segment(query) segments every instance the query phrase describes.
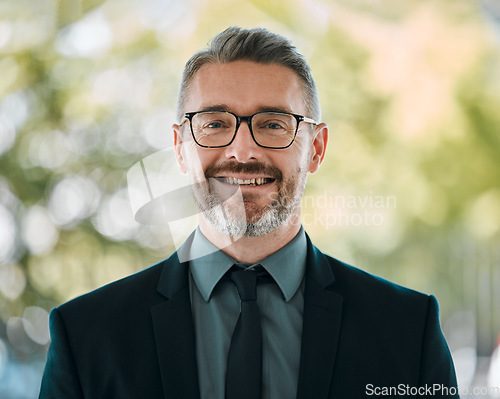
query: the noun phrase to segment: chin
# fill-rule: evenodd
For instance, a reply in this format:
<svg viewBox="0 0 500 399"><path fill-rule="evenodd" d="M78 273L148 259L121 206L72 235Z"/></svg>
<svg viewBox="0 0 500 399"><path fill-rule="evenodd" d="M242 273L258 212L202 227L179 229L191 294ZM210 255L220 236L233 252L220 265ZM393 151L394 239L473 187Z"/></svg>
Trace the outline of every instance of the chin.
<svg viewBox="0 0 500 399"><path fill-rule="evenodd" d="M259 237L270 233L274 231L283 224L288 221L290 217L293 213L293 209L280 209L272 208L264 209L254 210L251 214L247 213L244 217L235 217L229 213L224 214L219 210L214 208L204 213L207 220L216 230L224 234L237 239L244 237Z"/></svg>

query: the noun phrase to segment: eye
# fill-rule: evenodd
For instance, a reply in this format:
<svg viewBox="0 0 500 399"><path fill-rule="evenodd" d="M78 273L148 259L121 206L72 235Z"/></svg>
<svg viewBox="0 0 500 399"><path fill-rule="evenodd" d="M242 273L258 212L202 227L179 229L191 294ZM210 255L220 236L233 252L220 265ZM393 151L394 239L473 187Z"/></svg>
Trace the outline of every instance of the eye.
<svg viewBox="0 0 500 399"><path fill-rule="evenodd" d="M254 126L263 133L272 134L280 134L292 130L294 121L292 116L287 114L277 113L266 113L265 112L256 114L253 120Z"/></svg>
<svg viewBox="0 0 500 399"><path fill-rule="evenodd" d="M224 127L222 123L217 121L212 121L214 122L210 122L203 127L206 128L215 129L219 129L223 127Z"/></svg>
<svg viewBox="0 0 500 399"><path fill-rule="evenodd" d="M258 125L259 129L264 130L270 130L268 131L275 130L285 130L287 129L286 124L281 121L274 119L269 119L261 122L259 120Z"/></svg>
<svg viewBox="0 0 500 399"><path fill-rule="evenodd" d="M217 120L213 120L211 121L207 121L207 122L203 124L202 129L205 130L216 131L223 130L228 128L228 124L223 121Z"/></svg>
<svg viewBox="0 0 500 399"><path fill-rule="evenodd" d="M263 127L268 129L275 130L281 129L285 128L280 124L275 122L270 122L263 126Z"/></svg>

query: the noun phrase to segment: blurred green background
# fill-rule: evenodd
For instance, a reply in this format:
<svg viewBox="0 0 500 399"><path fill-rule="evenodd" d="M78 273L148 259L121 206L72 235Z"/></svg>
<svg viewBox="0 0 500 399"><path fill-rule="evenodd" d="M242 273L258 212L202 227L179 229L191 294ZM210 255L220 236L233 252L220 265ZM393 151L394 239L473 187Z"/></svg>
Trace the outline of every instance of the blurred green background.
<svg viewBox="0 0 500 399"><path fill-rule="evenodd" d="M324 121L330 126L330 140L325 162L317 174L310 176L303 203L303 224L315 243L324 251L358 267L408 287L435 295L440 303L442 324L453 353L461 387L492 383L490 359L500 332L500 56L499 1L441 0L108 0L0 0L0 398L33 398L37 394L48 343L48 311L67 300L146 267L170 255L174 247L164 230L135 222L127 191L127 171L138 161L172 145L171 125L175 120L177 90L184 63L212 37L229 26L264 27L290 38L309 61L319 89Z"/></svg>

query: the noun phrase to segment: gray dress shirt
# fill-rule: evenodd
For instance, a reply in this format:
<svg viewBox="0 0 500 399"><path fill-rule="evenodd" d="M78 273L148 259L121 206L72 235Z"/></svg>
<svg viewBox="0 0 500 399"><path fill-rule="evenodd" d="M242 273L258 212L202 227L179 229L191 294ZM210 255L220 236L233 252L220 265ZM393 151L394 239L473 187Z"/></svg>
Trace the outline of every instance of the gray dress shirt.
<svg viewBox="0 0 500 399"><path fill-rule="evenodd" d="M261 314L263 346L263 399L288 399L296 397L298 378L302 329L304 299L303 292L307 250L305 233L302 227L296 237L282 248L259 262L273 278L276 284L260 284L257 288L257 300ZM230 342L239 314L240 302L235 285L228 279L221 279L236 261L213 245L197 228L190 249L190 293L195 330L197 363L200 389L202 399L224 398L226 365Z"/></svg>

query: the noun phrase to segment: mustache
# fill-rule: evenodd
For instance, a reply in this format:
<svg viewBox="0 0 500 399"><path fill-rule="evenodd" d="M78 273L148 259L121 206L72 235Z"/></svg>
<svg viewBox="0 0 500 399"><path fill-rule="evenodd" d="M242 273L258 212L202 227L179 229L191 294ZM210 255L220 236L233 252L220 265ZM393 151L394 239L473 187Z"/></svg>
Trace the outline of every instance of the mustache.
<svg viewBox="0 0 500 399"><path fill-rule="evenodd" d="M242 163L235 161L228 161L217 165L210 165L205 171L205 176L207 179L211 177L215 177L222 174L227 173L245 173L252 174L250 173L265 175L275 179L278 183L282 181L282 173L280 169L274 166L265 164L257 161L253 162L246 163Z"/></svg>

